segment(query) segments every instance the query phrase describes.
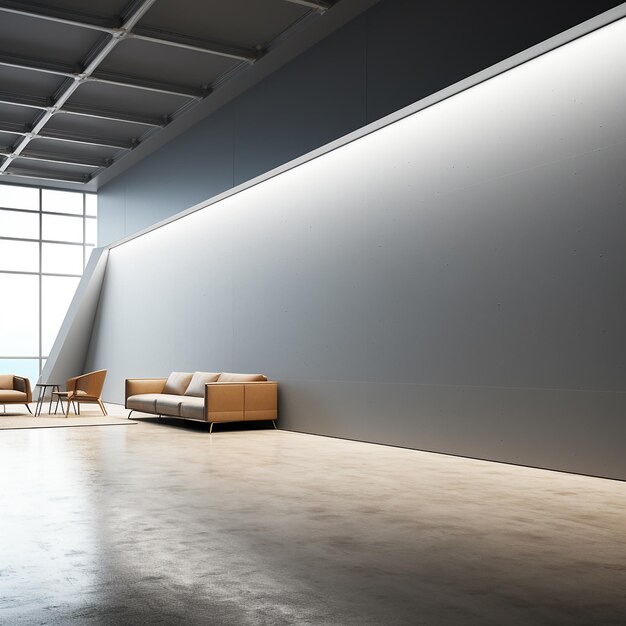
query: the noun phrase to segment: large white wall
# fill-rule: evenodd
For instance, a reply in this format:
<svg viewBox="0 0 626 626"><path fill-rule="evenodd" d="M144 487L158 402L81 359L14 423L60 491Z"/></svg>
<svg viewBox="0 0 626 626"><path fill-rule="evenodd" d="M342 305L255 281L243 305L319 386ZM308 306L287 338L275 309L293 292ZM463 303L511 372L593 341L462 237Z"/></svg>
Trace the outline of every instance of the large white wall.
<svg viewBox="0 0 626 626"><path fill-rule="evenodd" d="M622 442L626 434L626 332L625 328L626 228L626 20L619 21L453 97L111 250L86 367L109 369L105 398L122 402L124 377L166 375L171 369L263 372L281 382L281 423L284 428L626 479Z"/></svg>

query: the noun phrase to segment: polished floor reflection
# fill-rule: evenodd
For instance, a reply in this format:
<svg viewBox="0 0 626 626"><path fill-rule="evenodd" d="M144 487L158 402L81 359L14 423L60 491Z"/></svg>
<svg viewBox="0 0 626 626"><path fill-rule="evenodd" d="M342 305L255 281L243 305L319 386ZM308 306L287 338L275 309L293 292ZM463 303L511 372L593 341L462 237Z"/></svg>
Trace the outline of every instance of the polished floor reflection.
<svg viewBox="0 0 626 626"><path fill-rule="evenodd" d="M626 624L626 484L617 482L273 430L232 430L209 434L193 426L146 422L137 425L0 431L0 624L215 624L222 625L291 624Z"/></svg>

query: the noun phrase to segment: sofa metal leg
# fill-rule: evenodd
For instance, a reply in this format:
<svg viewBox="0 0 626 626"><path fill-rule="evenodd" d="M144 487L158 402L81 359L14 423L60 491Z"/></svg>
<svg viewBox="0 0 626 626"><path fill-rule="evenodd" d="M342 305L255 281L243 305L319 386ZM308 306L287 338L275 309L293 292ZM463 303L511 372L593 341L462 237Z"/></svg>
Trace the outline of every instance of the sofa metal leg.
<svg viewBox="0 0 626 626"><path fill-rule="evenodd" d="M214 423L212 421L209 426L209 433L212 433Z"/></svg>
<svg viewBox="0 0 626 626"><path fill-rule="evenodd" d="M276 420L271 420L271 422L274 428L275 429L277 430Z"/></svg>
<svg viewBox="0 0 626 626"><path fill-rule="evenodd" d="M127 419L130 419L131 413L132 415L133 410L130 410L129 415L128 413Z"/></svg>

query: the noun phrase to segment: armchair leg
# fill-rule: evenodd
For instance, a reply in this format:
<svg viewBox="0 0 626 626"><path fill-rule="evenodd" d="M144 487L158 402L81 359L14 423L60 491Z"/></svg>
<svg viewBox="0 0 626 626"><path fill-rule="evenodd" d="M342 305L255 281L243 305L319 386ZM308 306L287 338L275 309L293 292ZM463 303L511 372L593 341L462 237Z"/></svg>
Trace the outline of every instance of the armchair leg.
<svg viewBox="0 0 626 626"><path fill-rule="evenodd" d="M26 407L31 415L32 415L32 412L28 404L25 404Z"/></svg>
<svg viewBox="0 0 626 626"><path fill-rule="evenodd" d="M102 401L100 400L98 400L98 403L103 413L103 415L107 416L108 415L105 407Z"/></svg>
<svg viewBox="0 0 626 626"><path fill-rule="evenodd" d="M67 407L66 409L65 418L68 418L71 405L74 403L68 399L70 398L68 398L66 406Z"/></svg>

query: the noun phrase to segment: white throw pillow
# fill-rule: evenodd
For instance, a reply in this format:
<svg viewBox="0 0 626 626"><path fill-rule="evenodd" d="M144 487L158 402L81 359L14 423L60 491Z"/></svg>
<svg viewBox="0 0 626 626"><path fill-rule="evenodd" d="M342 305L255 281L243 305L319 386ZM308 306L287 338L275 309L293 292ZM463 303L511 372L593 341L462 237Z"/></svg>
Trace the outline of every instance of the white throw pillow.
<svg viewBox="0 0 626 626"><path fill-rule="evenodd" d="M204 397L206 383L215 382L219 379L220 373L194 372L191 380L184 394L186 396Z"/></svg>
<svg viewBox="0 0 626 626"><path fill-rule="evenodd" d="M176 395L184 395L185 392L192 378L192 374L183 372L172 372L168 378L162 393Z"/></svg>

